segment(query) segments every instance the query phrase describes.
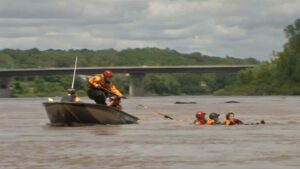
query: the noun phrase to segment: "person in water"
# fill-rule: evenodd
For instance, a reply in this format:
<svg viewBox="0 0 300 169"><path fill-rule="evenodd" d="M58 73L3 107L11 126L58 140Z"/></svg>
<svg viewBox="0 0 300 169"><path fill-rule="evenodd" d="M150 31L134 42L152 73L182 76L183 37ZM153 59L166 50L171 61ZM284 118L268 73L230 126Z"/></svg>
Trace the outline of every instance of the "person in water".
<svg viewBox="0 0 300 169"><path fill-rule="evenodd" d="M212 125L221 124L221 121L220 123L219 118L220 114L215 113L213 112L212 114L211 112L207 121L207 125Z"/></svg>
<svg viewBox="0 0 300 169"><path fill-rule="evenodd" d="M193 123L196 125L205 125L207 121L205 118L206 113L201 111L200 111L196 113L196 116L195 114L196 119Z"/></svg>
<svg viewBox="0 0 300 169"><path fill-rule="evenodd" d="M234 113L232 112L230 112L226 114L226 120L224 121L224 125L237 125L244 124L241 120L237 119L234 117Z"/></svg>
<svg viewBox="0 0 300 169"><path fill-rule="evenodd" d="M80 98L78 95L77 97L76 90L72 88L69 89L67 89L68 95L64 97L62 97L61 102L80 102Z"/></svg>
<svg viewBox="0 0 300 169"><path fill-rule="evenodd" d="M120 105L121 99L119 98L123 97L122 93L115 87L111 81L110 81L113 76L113 74L111 71L107 70L103 73L97 74L93 76L88 79L88 88L89 88L87 92L89 98L93 100L98 104L107 105L106 103L106 99L109 98L110 102L108 105L109 106L118 108L122 107Z"/></svg>

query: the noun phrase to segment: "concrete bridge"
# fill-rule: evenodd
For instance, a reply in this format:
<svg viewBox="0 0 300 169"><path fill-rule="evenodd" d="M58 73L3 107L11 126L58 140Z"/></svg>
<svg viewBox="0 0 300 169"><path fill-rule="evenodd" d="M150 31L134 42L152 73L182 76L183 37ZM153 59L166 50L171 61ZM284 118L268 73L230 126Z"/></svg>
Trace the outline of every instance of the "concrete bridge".
<svg viewBox="0 0 300 169"><path fill-rule="evenodd" d="M256 65L200 65L198 66L155 66L123 67L81 67L77 68L77 75L90 75L105 71L106 70L110 70L116 73L125 74L129 74L130 78L130 88L129 90L130 96L143 96L144 92L144 78L145 74L154 73L235 73L243 69L247 68L251 68ZM59 75L73 75L73 68L32 68L30 69L0 69L0 97L9 97L10 95L9 88L8 88L10 80L14 77L24 77L40 75L40 76Z"/></svg>

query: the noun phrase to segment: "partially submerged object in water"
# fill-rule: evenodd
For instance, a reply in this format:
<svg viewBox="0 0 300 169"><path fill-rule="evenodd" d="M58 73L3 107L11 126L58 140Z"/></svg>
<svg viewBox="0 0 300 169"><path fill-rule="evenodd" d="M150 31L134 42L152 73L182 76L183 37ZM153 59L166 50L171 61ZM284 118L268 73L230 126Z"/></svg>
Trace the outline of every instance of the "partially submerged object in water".
<svg viewBox="0 0 300 169"><path fill-rule="evenodd" d="M45 102L44 105L46 109L51 124L62 125L85 124L136 124L139 119L136 117L115 108L109 107L105 105L94 104L77 102Z"/></svg>
<svg viewBox="0 0 300 169"><path fill-rule="evenodd" d="M261 120L260 122L252 123L246 123L243 125L255 125L266 124L265 120Z"/></svg>
<svg viewBox="0 0 300 169"><path fill-rule="evenodd" d="M173 104L196 104L196 102L192 101L177 101Z"/></svg>
<svg viewBox="0 0 300 169"><path fill-rule="evenodd" d="M239 101L229 100L231 101L227 101L224 103L241 103Z"/></svg>

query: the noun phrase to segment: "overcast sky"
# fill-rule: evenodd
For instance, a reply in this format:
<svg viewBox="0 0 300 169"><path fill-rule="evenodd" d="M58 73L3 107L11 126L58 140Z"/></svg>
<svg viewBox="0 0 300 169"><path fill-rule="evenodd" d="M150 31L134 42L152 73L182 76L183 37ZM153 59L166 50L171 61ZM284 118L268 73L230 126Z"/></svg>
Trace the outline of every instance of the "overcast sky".
<svg viewBox="0 0 300 169"><path fill-rule="evenodd" d="M286 40L283 32L283 28L294 22L296 18L300 18L300 0L0 0L0 48L14 48L27 49L32 48L47 49L51 48L60 49L79 49L83 48L94 49L102 49L111 48L118 49L150 47L168 48L187 53L196 51L205 54L223 57L227 55L243 58L248 57L253 57L263 60L271 59L272 51L280 51Z"/></svg>

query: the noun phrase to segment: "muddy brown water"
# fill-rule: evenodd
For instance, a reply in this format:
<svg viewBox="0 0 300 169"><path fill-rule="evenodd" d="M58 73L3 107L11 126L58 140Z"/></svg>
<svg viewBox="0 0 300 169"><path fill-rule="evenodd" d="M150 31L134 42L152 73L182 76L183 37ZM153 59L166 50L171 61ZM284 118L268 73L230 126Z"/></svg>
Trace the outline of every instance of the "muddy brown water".
<svg viewBox="0 0 300 169"><path fill-rule="evenodd" d="M49 122L44 109L41 103L47 98L20 98L0 99L0 169L55 169L59 168L70 169L119 168L132 169L149 168L168 169L172 168L181 169L212 168L261 168L265 169L300 168L300 97L283 96L271 97L245 97L185 96L183 97L136 97L127 99L123 101L124 110L140 118L139 124L118 126L112 125L99 125L79 127L52 127L46 124ZM199 109L208 112L221 112L221 119L224 119L224 112L235 111L237 117L245 122L256 122L263 119L268 123L264 125L226 126L204 126L196 127L192 125L194 115ZM159 111L167 114L177 119L173 121L164 119L152 111ZM177 101L194 101L198 104L173 104ZM230 100L238 101L241 103L223 103ZM141 108L140 104L148 107L148 109ZM83 101L88 101L85 97Z"/></svg>

